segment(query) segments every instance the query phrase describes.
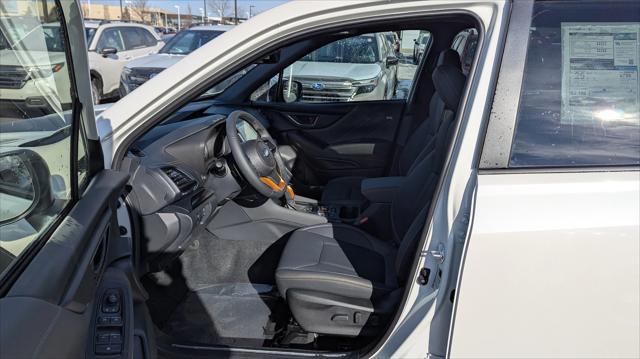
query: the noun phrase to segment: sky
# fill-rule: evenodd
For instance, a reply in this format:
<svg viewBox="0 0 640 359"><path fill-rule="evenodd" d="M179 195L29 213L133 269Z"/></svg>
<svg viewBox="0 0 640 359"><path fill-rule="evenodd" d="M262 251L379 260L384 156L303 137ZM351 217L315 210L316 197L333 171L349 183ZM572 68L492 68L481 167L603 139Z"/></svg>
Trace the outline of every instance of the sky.
<svg viewBox="0 0 640 359"><path fill-rule="evenodd" d="M201 15L199 8L203 8L203 2L207 1L207 11L210 16L219 16L210 5L211 0L149 0L147 5L150 7L155 7L164 8L171 11L176 12L175 5L179 5L182 13L186 13L188 6L190 3L193 15ZM286 0L238 0L238 6L248 11L250 5L254 6L253 10L260 12L267 10L286 2ZM93 4L99 3L103 4L119 6L120 2L119 0L79 0L84 3L89 2ZM233 0L227 0L229 8L233 10ZM240 16L247 15L245 14L237 14ZM215 1L225 1L223 0L212 0Z"/></svg>

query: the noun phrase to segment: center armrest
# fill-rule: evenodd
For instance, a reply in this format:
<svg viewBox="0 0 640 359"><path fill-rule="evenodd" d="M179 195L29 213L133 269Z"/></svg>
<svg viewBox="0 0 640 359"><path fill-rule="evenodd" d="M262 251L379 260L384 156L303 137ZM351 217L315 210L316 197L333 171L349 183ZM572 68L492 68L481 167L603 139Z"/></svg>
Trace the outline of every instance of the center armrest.
<svg viewBox="0 0 640 359"><path fill-rule="evenodd" d="M371 203L390 203L392 200L398 188L403 184L405 177L388 177L368 178L363 180L361 184L361 192Z"/></svg>

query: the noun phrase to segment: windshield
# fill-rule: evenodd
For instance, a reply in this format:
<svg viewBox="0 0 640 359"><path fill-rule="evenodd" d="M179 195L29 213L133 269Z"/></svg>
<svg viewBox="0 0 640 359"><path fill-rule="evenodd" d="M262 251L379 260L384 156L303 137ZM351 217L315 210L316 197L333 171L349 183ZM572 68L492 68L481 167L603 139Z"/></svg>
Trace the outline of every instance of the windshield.
<svg viewBox="0 0 640 359"><path fill-rule="evenodd" d="M93 37L96 31L96 29L94 28L85 28L85 33L87 44L88 45L90 44Z"/></svg>
<svg viewBox="0 0 640 359"><path fill-rule="evenodd" d="M176 35L158 52L168 54L186 55L190 53L223 33L223 31L197 30L185 30Z"/></svg>
<svg viewBox="0 0 640 359"><path fill-rule="evenodd" d="M379 51L375 35L373 34L368 34L340 40L331 43L319 49L312 52L301 59L300 61L321 62L346 63L361 63L370 64L378 62L379 58Z"/></svg>

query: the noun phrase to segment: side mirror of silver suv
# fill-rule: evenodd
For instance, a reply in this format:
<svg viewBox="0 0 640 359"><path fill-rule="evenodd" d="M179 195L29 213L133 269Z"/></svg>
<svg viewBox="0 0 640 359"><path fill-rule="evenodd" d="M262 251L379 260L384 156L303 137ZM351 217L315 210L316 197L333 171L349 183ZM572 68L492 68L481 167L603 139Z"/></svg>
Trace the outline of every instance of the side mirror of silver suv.
<svg viewBox="0 0 640 359"><path fill-rule="evenodd" d="M398 65L399 61L397 57L393 56L388 56L386 59L386 66L389 67L396 65Z"/></svg>

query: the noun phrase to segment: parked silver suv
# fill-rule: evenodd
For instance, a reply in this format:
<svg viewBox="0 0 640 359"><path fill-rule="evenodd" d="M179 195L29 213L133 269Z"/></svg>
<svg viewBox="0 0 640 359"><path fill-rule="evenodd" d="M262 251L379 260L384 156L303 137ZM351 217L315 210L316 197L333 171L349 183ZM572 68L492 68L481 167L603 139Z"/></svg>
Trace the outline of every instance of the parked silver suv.
<svg viewBox="0 0 640 359"><path fill-rule="evenodd" d="M362 101L391 99L394 95L397 76L398 58L395 49L395 44L391 42L384 32L353 37L334 42L310 53L284 71L284 77L301 85L301 100L305 102Z"/></svg>

